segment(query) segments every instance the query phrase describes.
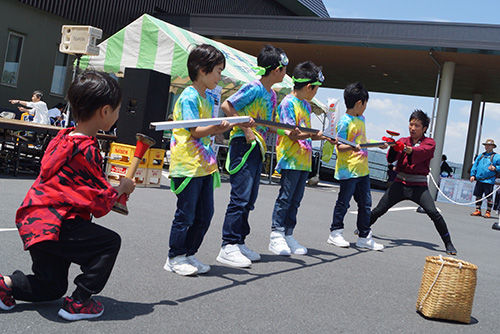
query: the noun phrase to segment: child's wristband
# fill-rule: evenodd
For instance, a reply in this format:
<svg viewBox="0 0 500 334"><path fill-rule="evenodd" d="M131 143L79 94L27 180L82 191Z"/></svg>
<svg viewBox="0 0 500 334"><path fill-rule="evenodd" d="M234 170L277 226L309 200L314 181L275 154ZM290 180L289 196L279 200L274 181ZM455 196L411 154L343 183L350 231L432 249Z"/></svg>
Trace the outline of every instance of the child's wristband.
<svg viewBox="0 0 500 334"><path fill-rule="evenodd" d="M277 129L277 134L280 135L285 135L285 130L283 129Z"/></svg>

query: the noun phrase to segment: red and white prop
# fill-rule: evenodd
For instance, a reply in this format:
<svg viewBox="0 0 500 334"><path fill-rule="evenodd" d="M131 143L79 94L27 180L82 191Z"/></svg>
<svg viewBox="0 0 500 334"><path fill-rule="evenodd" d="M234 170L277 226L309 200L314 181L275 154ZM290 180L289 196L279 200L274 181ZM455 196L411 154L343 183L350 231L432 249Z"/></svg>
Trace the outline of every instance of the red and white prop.
<svg viewBox="0 0 500 334"><path fill-rule="evenodd" d="M327 135L331 138L332 137L336 137L336 127L338 122L340 118L340 112L338 107L339 101L339 99L328 99L327 104L327 108L326 116L328 120L328 125L323 132L323 133Z"/></svg>

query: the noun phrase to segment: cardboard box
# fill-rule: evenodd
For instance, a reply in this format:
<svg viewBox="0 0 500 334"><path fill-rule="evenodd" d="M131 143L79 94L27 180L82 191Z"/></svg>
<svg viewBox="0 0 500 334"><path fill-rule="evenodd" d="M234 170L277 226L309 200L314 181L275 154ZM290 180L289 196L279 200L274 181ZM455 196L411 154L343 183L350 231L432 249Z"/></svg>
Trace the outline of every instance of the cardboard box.
<svg viewBox="0 0 500 334"><path fill-rule="evenodd" d="M120 179L125 177L128 170L130 166L126 164L116 163L108 163L106 169L106 174L109 182L115 184L119 183ZM136 172L135 177L136 186L146 186L147 182L147 168L138 168Z"/></svg>
<svg viewBox="0 0 500 334"><path fill-rule="evenodd" d="M163 169L153 168L148 168L147 171L147 178L146 176L147 187L160 187L161 185L161 181Z"/></svg>
<svg viewBox="0 0 500 334"><path fill-rule="evenodd" d="M123 165L130 165L132 159L135 151L135 146L113 142L110 144L109 157L108 163L115 163Z"/></svg>
<svg viewBox="0 0 500 334"><path fill-rule="evenodd" d="M116 163L126 165L130 165L131 161L134 156L136 147L132 145L130 145L113 142L110 146L109 157L109 163ZM140 168L147 168L148 162L148 151L144 155L144 156L140 163Z"/></svg>
<svg viewBox="0 0 500 334"><path fill-rule="evenodd" d="M154 148L150 148L147 153L148 155L147 164L147 168L158 169L162 169L164 164L164 160L166 151L162 149Z"/></svg>

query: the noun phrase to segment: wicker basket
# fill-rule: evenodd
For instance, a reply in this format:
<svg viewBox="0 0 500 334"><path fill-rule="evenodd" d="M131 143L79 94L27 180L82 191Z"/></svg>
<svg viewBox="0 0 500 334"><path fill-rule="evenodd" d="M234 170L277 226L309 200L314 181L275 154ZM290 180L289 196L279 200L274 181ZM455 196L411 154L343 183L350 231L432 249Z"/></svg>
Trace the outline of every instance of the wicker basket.
<svg viewBox="0 0 500 334"><path fill-rule="evenodd" d="M448 257L434 256L427 256L424 267L421 284L417 300L416 307L417 311L427 317L441 319L450 320L465 323L470 323L472 307L475 291L477 279L477 266L464 261Z"/></svg>

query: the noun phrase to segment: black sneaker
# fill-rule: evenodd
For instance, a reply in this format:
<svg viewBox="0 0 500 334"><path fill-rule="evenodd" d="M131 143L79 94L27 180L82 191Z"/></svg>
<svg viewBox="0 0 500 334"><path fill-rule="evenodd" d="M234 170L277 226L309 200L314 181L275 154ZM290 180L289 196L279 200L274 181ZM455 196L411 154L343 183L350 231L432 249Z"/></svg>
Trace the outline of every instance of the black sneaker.
<svg viewBox="0 0 500 334"><path fill-rule="evenodd" d="M457 253L457 251L451 242L450 242L445 245L446 251L447 254L450 255L456 255Z"/></svg>
<svg viewBox="0 0 500 334"><path fill-rule="evenodd" d="M12 292L12 289L7 286L2 275L0 275L0 309L5 310L10 310L14 308L16 304L15 299L11 296Z"/></svg>
<svg viewBox="0 0 500 334"><path fill-rule="evenodd" d="M62 308L59 310L58 315L64 319L69 321L73 321L87 319L91 319L99 317L103 314L104 309L103 304L91 298L85 302L81 303L76 301L70 297L65 297Z"/></svg>

